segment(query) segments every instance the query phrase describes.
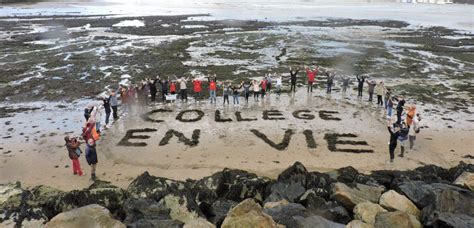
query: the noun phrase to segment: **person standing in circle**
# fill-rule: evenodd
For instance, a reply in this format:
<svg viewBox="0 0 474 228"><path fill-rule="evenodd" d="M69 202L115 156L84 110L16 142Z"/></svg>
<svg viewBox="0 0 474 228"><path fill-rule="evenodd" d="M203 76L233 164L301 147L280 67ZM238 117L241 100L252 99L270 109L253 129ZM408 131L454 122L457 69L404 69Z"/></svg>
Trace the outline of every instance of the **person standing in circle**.
<svg viewBox="0 0 474 228"><path fill-rule="evenodd" d="M96 173L96 169L98 161L96 147L95 141L93 139L89 139L87 142L86 149L86 160L89 165L90 165L91 169L91 180L93 181L97 180Z"/></svg>
<svg viewBox="0 0 474 228"><path fill-rule="evenodd" d="M389 161L390 164L394 162L395 152L395 150L397 146L397 141L400 135L400 128L398 124L392 125L392 121L388 121L387 127L390 134L389 149L390 160Z"/></svg>
<svg viewBox="0 0 474 228"><path fill-rule="evenodd" d="M358 82L358 97L362 98L362 93L365 80L365 77L363 76L359 77L359 75L356 75L356 78Z"/></svg>
<svg viewBox="0 0 474 228"><path fill-rule="evenodd" d="M298 68L294 71L293 72L292 67L290 67L290 93L292 90L293 94L296 90L296 87L297 75L300 69Z"/></svg>
<svg viewBox="0 0 474 228"><path fill-rule="evenodd" d="M216 103L216 94L217 88L216 79L216 75L213 75L215 76L211 78L211 77L208 78L209 86L210 99L210 103Z"/></svg>
<svg viewBox="0 0 474 228"><path fill-rule="evenodd" d="M68 155L72 162L73 174L73 175L77 175L82 176L84 175L81 169L80 165L79 158L82 152L80 149L80 144L77 139L78 138L71 138L67 135L64 139L66 144L65 145L68 151Z"/></svg>
<svg viewBox="0 0 474 228"><path fill-rule="evenodd" d="M305 66L306 71L307 73L308 85L307 92L313 92L313 86L315 79L316 76L318 72L318 67L316 66L312 71L309 67Z"/></svg>
<svg viewBox="0 0 474 228"><path fill-rule="evenodd" d="M202 83L200 79L196 77L197 78L193 79L192 84L193 82L193 88L195 95L195 99L196 101L201 100Z"/></svg>

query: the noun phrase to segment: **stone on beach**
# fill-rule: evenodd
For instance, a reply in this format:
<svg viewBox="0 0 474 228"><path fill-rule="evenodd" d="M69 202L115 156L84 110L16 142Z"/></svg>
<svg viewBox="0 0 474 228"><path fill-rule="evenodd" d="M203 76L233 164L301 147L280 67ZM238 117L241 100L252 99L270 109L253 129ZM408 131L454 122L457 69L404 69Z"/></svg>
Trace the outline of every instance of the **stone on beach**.
<svg viewBox="0 0 474 228"><path fill-rule="evenodd" d="M354 219L356 219L360 220L365 223L372 224L374 224L377 213L382 212L388 212L383 207L377 204L370 202L364 202L357 204L354 208Z"/></svg>
<svg viewBox="0 0 474 228"><path fill-rule="evenodd" d="M474 191L474 173L468 172L463 172L455 181L454 183L465 187L471 190L472 191Z"/></svg>
<svg viewBox="0 0 474 228"><path fill-rule="evenodd" d="M275 228L280 227L280 228L285 227L278 224L268 215L264 213L261 206L252 199L246 199L233 208L231 210L228 214L223 223L221 228L229 228L252 227L266 227L270 228L275 227Z"/></svg>
<svg viewBox="0 0 474 228"><path fill-rule="evenodd" d="M397 210L405 212L413 215L417 218L421 217L420 216L420 210L406 197L392 190L390 190L386 192L380 197L380 205L385 207L391 210Z"/></svg>
<svg viewBox="0 0 474 228"><path fill-rule="evenodd" d="M341 203L349 210L353 210L354 206L360 203L369 201L370 202L378 203L381 195L384 190L383 188L379 187L370 186L361 184L356 184L355 188L351 188L343 183L335 183L332 188L332 193L331 198L332 198Z"/></svg>
<svg viewBox="0 0 474 228"><path fill-rule="evenodd" d="M89 205L69 211L61 213L57 215L46 224L45 228L63 228L61 227L79 228L87 227L94 228L125 228L125 225L119 221L112 218L110 212L105 208L101 206L96 204Z"/></svg>
<svg viewBox="0 0 474 228"><path fill-rule="evenodd" d="M393 212L381 212L376 215L374 227L395 228L406 227L413 228L421 228L422 226L420 222L416 219L416 217L410 214L401 211L397 211Z"/></svg>

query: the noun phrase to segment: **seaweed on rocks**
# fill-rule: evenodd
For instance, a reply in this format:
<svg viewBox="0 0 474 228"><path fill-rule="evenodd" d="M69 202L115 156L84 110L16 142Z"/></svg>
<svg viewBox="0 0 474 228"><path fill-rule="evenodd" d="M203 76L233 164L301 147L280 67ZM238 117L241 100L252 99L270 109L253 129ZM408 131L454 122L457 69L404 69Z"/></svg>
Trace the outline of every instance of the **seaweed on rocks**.
<svg viewBox="0 0 474 228"><path fill-rule="evenodd" d="M285 150L288 146L290 142L291 138L294 133L295 132L291 129L287 129L284 134L284 136L282 142L277 144L268 138L266 135L255 129L251 129L250 131L269 145L273 148L274 148L278 150Z"/></svg>
<svg viewBox="0 0 474 228"><path fill-rule="evenodd" d="M421 222L426 227L472 227L474 194L471 190L454 185L451 180L456 178L459 173L472 171L472 165L462 163L450 169L429 165L406 171L388 170L373 171L370 175L362 174L352 167L345 167L327 173L309 172L302 163L296 162L281 173L275 180L242 170L226 169L198 180L179 181L153 176L145 172L133 180L126 190L104 181L96 181L87 188L65 192L45 186L39 186L28 189L22 189L19 184L0 185L0 199L5 200L0 202L0 226L7 225L40 227L59 213L91 204L98 204L108 208L114 217L130 227L181 227L194 219L211 222L219 228L232 207L251 197L260 204L264 202L275 202L271 204L265 204L265 212L279 223L292 227L298 224L311 224L320 223L341 226L355 219L350 210L357 203L366 200L377 203L383 191L392 190L407 197L411 201L422 211ZM365 185L366 182L373 182L374 186ZM387 188L377 187L384 184Z"/></svg>
<svg viewBox="0 0 474 228"><path fill-rule="evenodd" d="M247 198L253 198L259 202L263 202L265 195L265 189L269 183L269 178L260 177L254 174L242 170L230 169L224 169L223 171L215 173L211 176L205 177L195 183L202 187L199 189L205 189L210 197L210 199L215 198L222 198L234 201L239 202Z"/></svg>
<svg viewBox="0 0 474 228"><path fill-rule="evenodd" d="M464 172L469 172L474 173L474 164L468 164L462 161L458 164L458 165L447 170L448 176L447 182L448 181L452 182L454 181Z"/></svg>
<svg viewBox="0 0 474 228"><path fill-rule="evenodd" d="M325 198L323 199L328 199L330 194L330 186L333 181L328 174L321 173L317 172L308 172L304 166L304 165L299 162L295 162L294 164L285 170L278 176L277 180L272 183L267 190L267 196L273 194L272 185L278 185L278 183L292 184L296 183L303 187L305 190L312 189L316 195ZM287 195L276 192L283 198L290 199ZM294 197L291 197L291 200L294 200Z"/></svg>
<svg viewBox="0 0 474 228"><path fill-rule="evenodd" d="M149 198L158 201L163 197L168 194L175 192L179 189L185 188L185 182L177 181L161 177L152 176L146 171L131 182L128 187L127 190L131 197L138 198Z"/></svg>
<svg viewBox="0 0 474 228"><path fill-rule="evenodd" d="M123 210L123 204L128 197L128 193L123 189L113 185L109 182L105 181L97 180L92 185L85 189L79 190L74 190L66 193L60 196L57 203L58 207L64 212L72 209L84 206L91 204L98 204L108 209L114 217L118 218L122 221L125 217L125 214Z"/></svg>

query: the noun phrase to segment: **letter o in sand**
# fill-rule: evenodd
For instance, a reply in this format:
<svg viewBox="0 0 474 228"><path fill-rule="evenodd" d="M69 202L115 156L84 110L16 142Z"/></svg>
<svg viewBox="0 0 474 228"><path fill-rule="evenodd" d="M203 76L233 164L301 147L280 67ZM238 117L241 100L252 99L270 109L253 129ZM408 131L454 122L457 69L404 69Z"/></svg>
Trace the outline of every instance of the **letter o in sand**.
<svg viewBox="0 0 474 228"><path fill-rule="evenodd" d="M180 121L181 122L196 122L200 120L201 120L204 115L204 112L200 110L184 110L186 111L182 111L177 115L176 120ZM194 113L198 116L190 119L184 119L183 116L188 113Z"/></svg>

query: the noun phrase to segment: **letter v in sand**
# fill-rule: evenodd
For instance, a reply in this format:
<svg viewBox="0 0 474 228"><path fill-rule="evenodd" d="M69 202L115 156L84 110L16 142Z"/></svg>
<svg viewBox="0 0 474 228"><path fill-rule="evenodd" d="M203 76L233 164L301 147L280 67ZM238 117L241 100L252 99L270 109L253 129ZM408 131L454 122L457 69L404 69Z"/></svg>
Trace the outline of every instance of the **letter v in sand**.
<svg viewBox="0 0 474 228"><path fill-rule="evenodd" d="M268 138L266 135L255 129L251 129L250 131L255 134L255 135L261 139L266 143L272 147L278 150L285 150L288 146L290 142L291 138L294 133L294 131L290 129L287 129L284 134L284 136L282 142L277 144Z"/></svg>

